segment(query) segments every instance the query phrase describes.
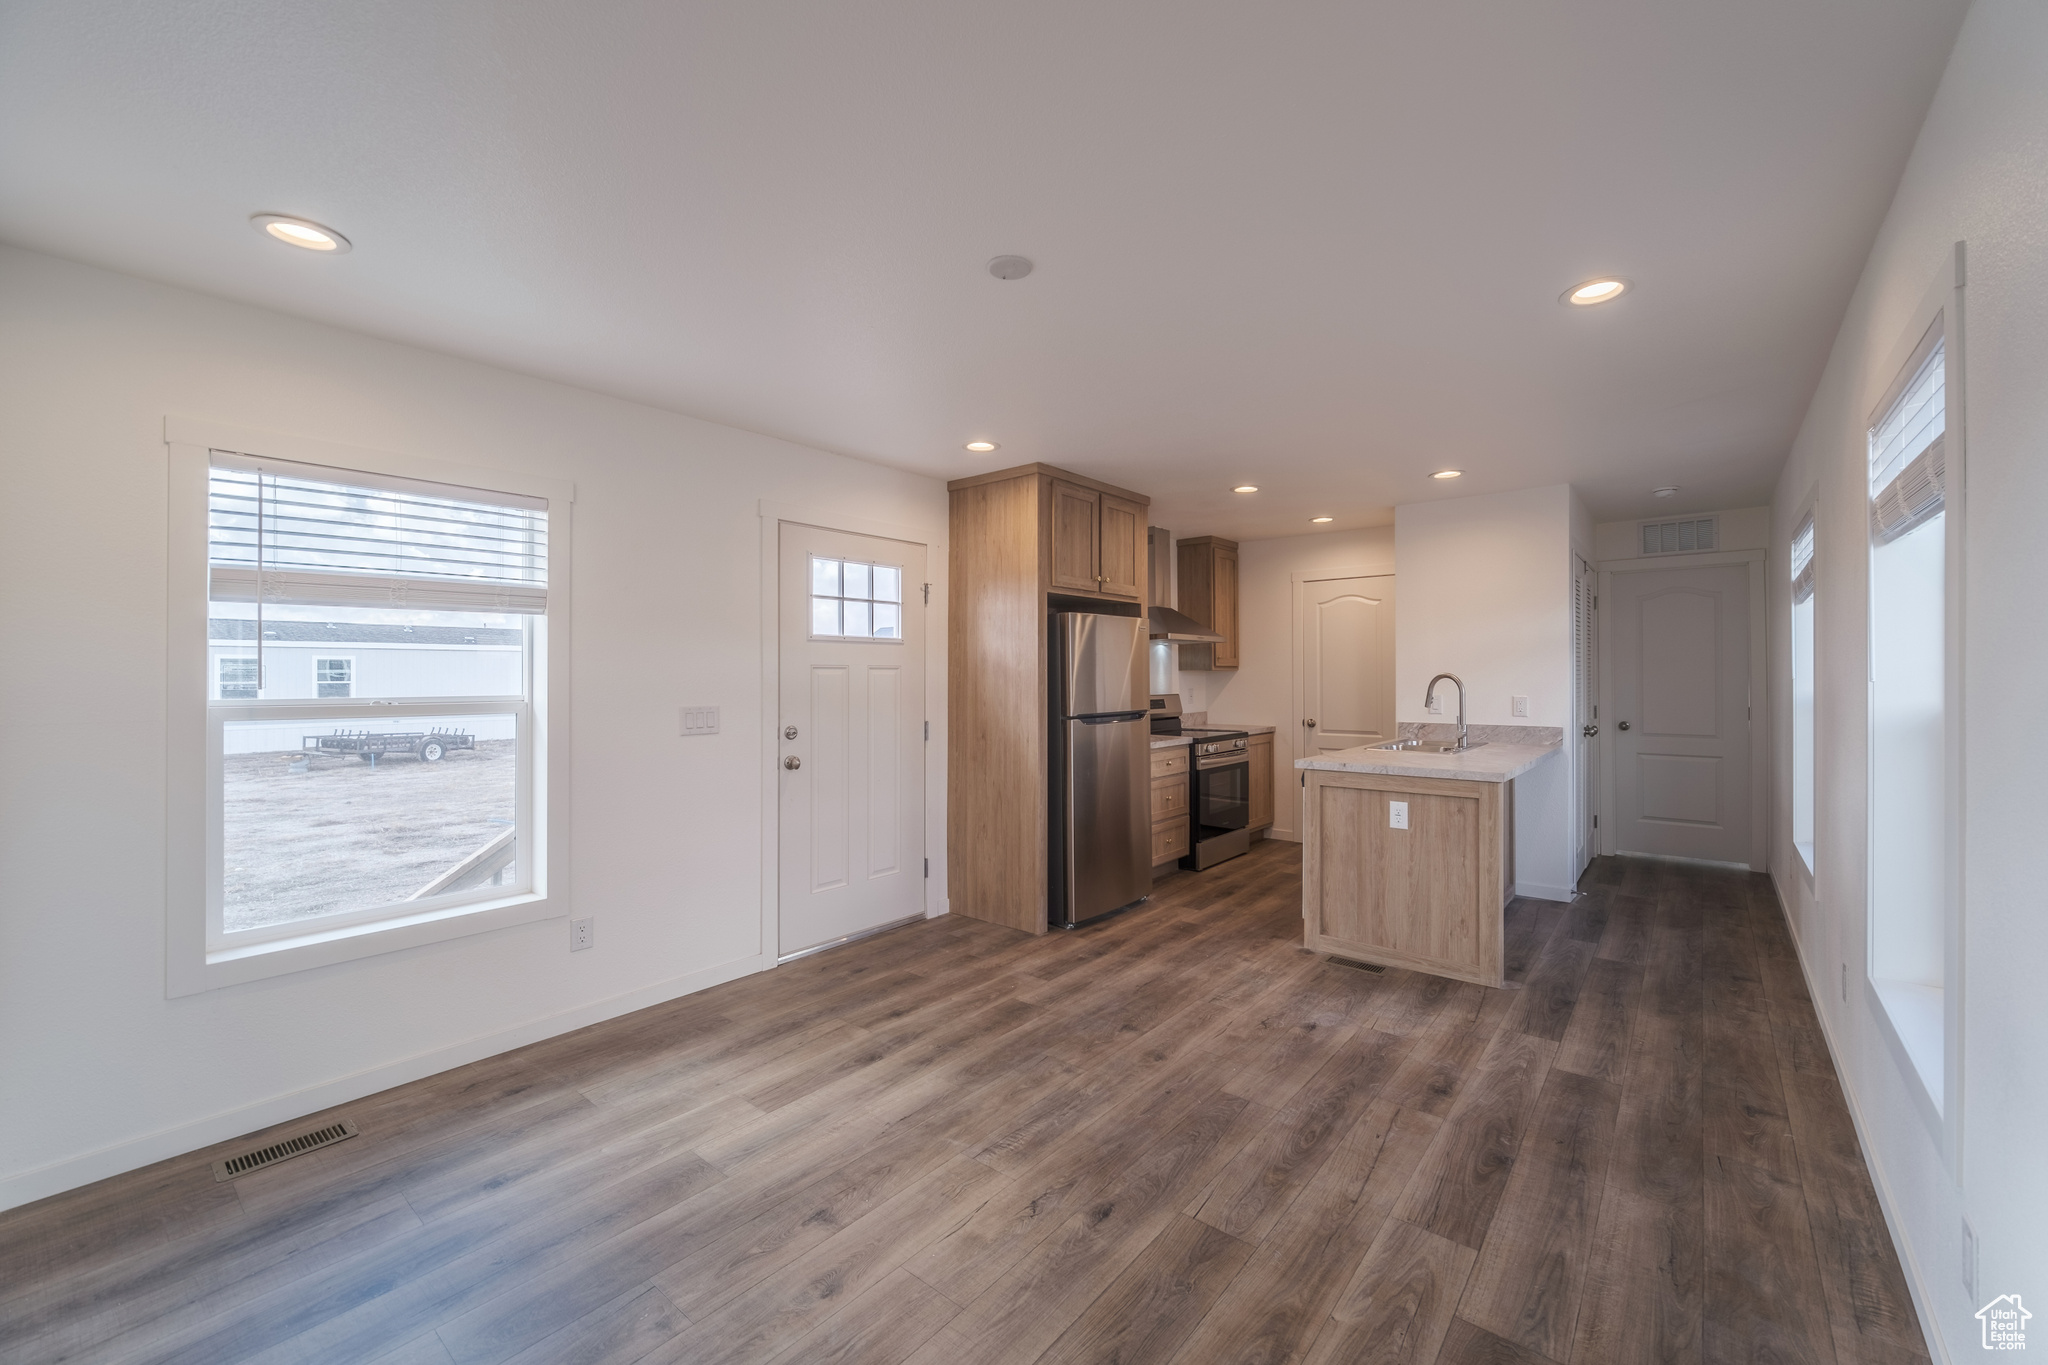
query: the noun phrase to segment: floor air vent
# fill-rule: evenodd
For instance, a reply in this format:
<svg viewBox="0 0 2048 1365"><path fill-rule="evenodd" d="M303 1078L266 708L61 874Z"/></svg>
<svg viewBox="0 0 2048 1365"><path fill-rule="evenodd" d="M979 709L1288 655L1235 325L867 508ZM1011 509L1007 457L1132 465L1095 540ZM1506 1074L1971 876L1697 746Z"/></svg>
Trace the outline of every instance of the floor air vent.
<svg viewBox="0 0 2048 1365"><path fill-rule="evenodd" d="M358 1129L352 1121L342 1120L252 1151L214 1162L212 1168L217 1183L233 1179L241 1175L279 1163L301 1154L334 1144L357 1135Z"/></svg>
<svg viewBox="0 0 2048 1365"><path fill-rule="evenodd" d="M1385 973L1386 967L1382 964L1374 964L1335 956L1331 956L1327 960L1330 964L1373 973Z"/></svg>

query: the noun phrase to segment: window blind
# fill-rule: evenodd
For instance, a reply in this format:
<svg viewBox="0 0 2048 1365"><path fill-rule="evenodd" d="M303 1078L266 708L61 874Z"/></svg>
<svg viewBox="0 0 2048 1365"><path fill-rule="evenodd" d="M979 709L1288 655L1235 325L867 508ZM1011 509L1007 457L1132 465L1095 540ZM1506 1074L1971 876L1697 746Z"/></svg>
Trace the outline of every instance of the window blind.
<svg viewBox="0 0 2048 1365"><path fill-rule="evenodd" d="M402 479L331 471L215 451L209 486L209 578L213 600L545 614L547 595L547 512L544 500Z"/></svg>
<svg viewBox="0 0 2048 1365"><path fill-rule="evenodd" d="M1816 573L1814 563L1814 516L1809 512L1792 535L1791 548L1792 600L1796 605L1807 601L1814 595Z"/></svg>
<svg viewBox="0 0 2048 1365"><path fill-rule="evenodd" d="M1945 498L1945 345L1938 320L1907 369L1909 378L1885 407L1869 433L1872 538L1879 545L1898 539L1943 511Z"/></svg>

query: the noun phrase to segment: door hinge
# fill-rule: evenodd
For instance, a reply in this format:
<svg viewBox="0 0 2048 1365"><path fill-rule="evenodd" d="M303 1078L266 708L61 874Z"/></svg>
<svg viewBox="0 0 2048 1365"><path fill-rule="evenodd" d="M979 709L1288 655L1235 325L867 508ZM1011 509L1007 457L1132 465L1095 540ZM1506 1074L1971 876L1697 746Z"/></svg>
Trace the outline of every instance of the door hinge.
<svg viewBox="0 0 2048 1365"><path fill-rule="evenodd" d="M929 879L929 859L928 857L923 860L924 864L924 875L925 879Z"/></svg>
<svg viewBox="0 0 2048 1365"><path fill-rule="evenodd" d="M924 583L922 586L923 604L929 606L929 598L931 583Z"/></svg>
<svg viewBox="0 0 2048 1365"><path fill-rule="evenodd" d="M923 723L923 735L925 742L929 742L930 736L930 724L928 720Z"/></svg>
<svg viewBox="0 0 2048 1365"><path fill-rule="evenodd" d="M1598 594L1594 594L1592 598L1592 606L1593 610L1597 611L1599 603Z"/></svg>
<svg viewBox="0 0 2048 1365"><path fill-rule="evenodd" d="M1597 814L1593 818L1593 827L1597 829L1598 827L1598 819Z"/></svg>

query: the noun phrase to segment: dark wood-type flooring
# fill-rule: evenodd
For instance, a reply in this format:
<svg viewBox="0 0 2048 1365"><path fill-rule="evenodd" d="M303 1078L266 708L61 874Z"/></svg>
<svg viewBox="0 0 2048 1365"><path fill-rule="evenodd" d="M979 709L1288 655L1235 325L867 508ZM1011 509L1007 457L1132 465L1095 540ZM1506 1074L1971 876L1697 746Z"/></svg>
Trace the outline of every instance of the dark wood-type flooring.
<svg viewBox="0 0 2048 1365"><path fill-rule="evenodd" d="M1088 931L1034 938L955 916L895 932L342 1106L362 1136L228 1184L214 1183L208 1162L249 1142L222 1145L0 1215L0 1360L29 1362L331 1362L392 1365L792 1362L1022 1365L1026 1362L1437 1362L1441 1365L1771 1361L1815 1365L1928 1359L1783 922L1764 878L1602 859L1575 903L1516 902L1508 915L1509 990L1332 965L1300 948L1298 848L1273 842L1211 872L1163 880L1150 906Z"/></svg>

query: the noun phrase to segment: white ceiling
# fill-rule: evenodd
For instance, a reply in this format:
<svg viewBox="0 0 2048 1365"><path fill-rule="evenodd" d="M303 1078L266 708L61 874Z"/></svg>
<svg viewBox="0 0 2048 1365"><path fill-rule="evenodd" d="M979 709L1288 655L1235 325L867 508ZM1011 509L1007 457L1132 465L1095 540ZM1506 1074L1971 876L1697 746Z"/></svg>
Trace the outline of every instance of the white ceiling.
<svg viewBox="0 0 2048 1365"><path fill-rule="evenodd" d="M1571 480L1602 519L1765 501L1959 25L1964 0L1363 0L1253 5L1215 0L1041 0L1041 4L431 0L293 6L269 0L11 0L0 12L0 239L520 369L886 463L951 476L1033 460L1055 462L1152 494L1155 522L1182 532L1262 536L1381 522L1397 502ZM258 210L304 215L349 234L353 253L324 258L271 243L246 225ZM1560 306L1561 290L1609 271L1635 281L1631 295L1597 310ZM1038 263L1028 280L1001 283L984 266L1006 252ZM1424 477L1447 464L1469 472L1449 486ZM1685 492L1654 505L1646 490L1669 481ZM992 457L962 451L976 437L1002 443Z"/></svg>

